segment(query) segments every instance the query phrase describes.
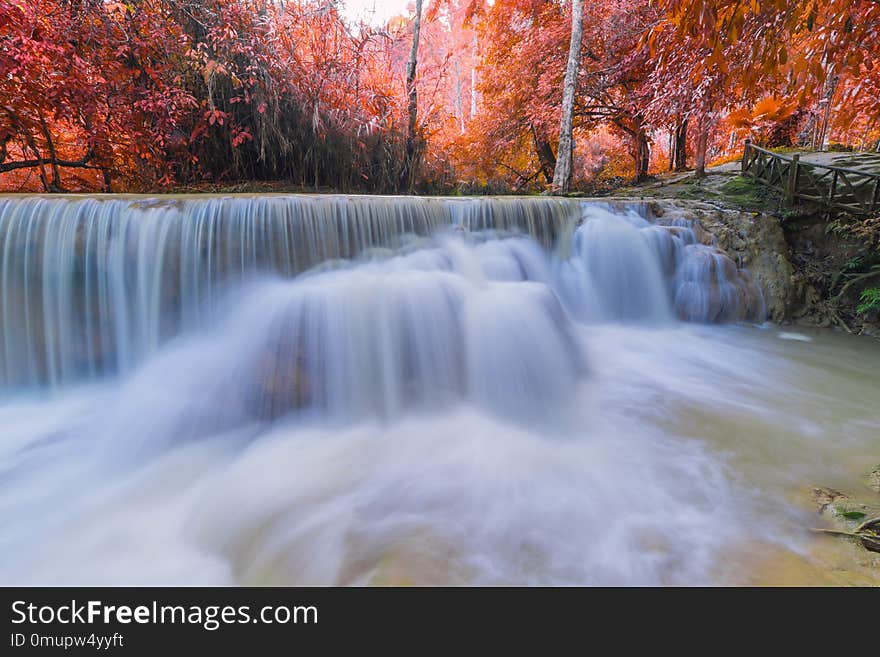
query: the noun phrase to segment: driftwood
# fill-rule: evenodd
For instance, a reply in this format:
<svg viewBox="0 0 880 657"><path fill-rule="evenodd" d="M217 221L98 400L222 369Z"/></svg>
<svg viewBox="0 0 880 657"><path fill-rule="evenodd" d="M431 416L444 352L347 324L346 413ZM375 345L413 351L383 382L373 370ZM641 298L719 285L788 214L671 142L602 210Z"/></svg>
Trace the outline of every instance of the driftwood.
<svg viewBox="0 0 880 657"><path fill-rule="evenodd" d="M868 550L880 553L880 517L876 517L863 522L852 532L834 529L810 528L814 532L859 539L860 543Z"/></svg>

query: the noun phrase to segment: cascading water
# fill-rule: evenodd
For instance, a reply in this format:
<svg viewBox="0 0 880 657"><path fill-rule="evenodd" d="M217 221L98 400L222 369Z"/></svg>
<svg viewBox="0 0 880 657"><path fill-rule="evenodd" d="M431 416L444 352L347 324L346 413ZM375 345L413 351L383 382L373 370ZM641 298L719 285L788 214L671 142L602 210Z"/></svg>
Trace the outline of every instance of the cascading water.
<svg viewBox="0 0 880 657"><path fill-rule="evenodd" d="M394 249L419 236L430 235L441 227L460 226L469 230L520 230L546 245L552 243L577 205L552 198L525 204L508 199L484 201L478 199L438 200L385 197L264 196L219 198L31 198L0 197L0 302L3 314L3 350L0 380L8 385L68 382L130 369L172 335L201 326L229 287L260 272L291 276L328 261L354 257L375 249Z"/></svg>
<svg viewBox="0 0 880 657"><path fill-rule="evenodd" d="M445 199L271 196L224 198L0 198L1 421L0 462L0 579L5 583L446 583L705 583L728 580L719 566L756 544L799 550L798 515L783 505L774 458L790 473L810 469L813 459L792 462L787 448L750 443L753 435L781 436L796 450L837 422L791 399L811 399L817 364L796 362L806 345L774 340L768 329L710 326L711 322L764 321L759 287L686 218L659 224L626 207L555 199ZM841 373L851 443L861 446L878 426L876 390L853 392ZM751 448L768 455L760 468L748 467ZM734 445L751 445L734 458L728 454ZM756 487L767 491L757 514Z"/></svg>

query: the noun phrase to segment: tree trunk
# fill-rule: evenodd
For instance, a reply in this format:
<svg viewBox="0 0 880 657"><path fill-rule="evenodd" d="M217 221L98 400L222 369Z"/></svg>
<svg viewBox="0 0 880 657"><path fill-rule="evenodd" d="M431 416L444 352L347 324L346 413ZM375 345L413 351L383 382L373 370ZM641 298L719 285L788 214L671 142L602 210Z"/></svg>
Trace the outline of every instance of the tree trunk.
<svg viewBox="0 0 880 657"><path fill-rule="evenodd" d="M686 160L686 151L687 139L688 119L685 118L678 123L675 131L674 140L673 167L675 171L683 171L687 169Z"/></svg>
<svg viewBox="0 0 880 657"><path fill-rule="evenodd" d="M639 122L634 135L634 148L633 153L635 161L636 179L637 182L642 182L648 177L648 173L650 161L650 145L648 141L647 134L643 126Z"/></svg>
<svg viewBox="0 0 880 657"><path fill-rule="evenodd" d="M470 118L472 119L476 116L477 110L477 72L476 68L477 64L478 46L477 36L474 32L472 47L471 87L471 95Z"/></svg>
<svg viewBox="0 0 880 657"><path fill-rule="evenodd" d="M696 163L695 164L695 175L698 177L704 177L706 174L706 162L710 132L711 129L709 116L705 116L701 119L698 131L695 146Z"/></svg>
<svg viewBox="0 0 880 657"><path fill-rule="evenodd" d="M45 138L50 157L49 158L52 174L52 178L51 189L48 191L58 192L62 191L60 172L58 164L58 158L49 128L42 114L40 113L39 118L41 129Z"/></svg>
<svg viewBox="0 0 880 657"><path fill-rule="evenodd" d="M583 0L572 0L571 7L571 37L566 72L564 80L560 127L559 144L553 180L553 189L558 193L566 194L569 190L572 174L572 161L574 144L572 138L574 101L579 67L583 28L582 20L583 10Z"/></svg>
<svg viewBox="0 0 880 657"><path fill-rule="evenodd" d="M405 158L400 178L401 191L412 192L414 187L418 158L420 154L417 119L418 118L416 73L422 8L423 0L416 0L412 42L410 53L406 69L406 89L408 100L408 122L405 146Z"/></svg>
<svg viewBox="0 0 880 657"><path fill-rule="evenodd" d="M455 71L455 90L454 103L455 109L459 122L460 134L465 134L465 118L463 109L462 86L459 61L456 58L454 63Z"/></svg>
<svg viewBox="0 0 880 657"><path fill-rule="evenodd" d="M549 141L545 136L539 134L533 123L530 125L539 162L541 168L541 172L544 176L547 183L552 183L557 161Z"/></svg>
<svg viewBox="0 0 880 657"><path fill-rule="evenodd" d="M828 132L833 97L835 93L839 79L837 75L830 75L826 83L824 98L821 102L824 106L821 118L818 125L818 134L816 150L824 150Z"/></svg>

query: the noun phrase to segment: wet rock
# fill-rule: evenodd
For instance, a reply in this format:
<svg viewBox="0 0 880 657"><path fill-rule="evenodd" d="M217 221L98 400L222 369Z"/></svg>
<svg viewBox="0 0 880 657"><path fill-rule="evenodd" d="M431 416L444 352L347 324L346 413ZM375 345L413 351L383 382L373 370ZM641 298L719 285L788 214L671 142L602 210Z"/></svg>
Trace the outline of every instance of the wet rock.
<svg viewBox="0 0 880 657"><path fill-rule="evenodd" d="M796 319L806 304L807 287L789 259L789 249L779 219L766 214L719 208L711 204L675 199L654 202L651 208L655 215L661 212L665 219L677 216L695 221L695 231L698 241L704 244L713 244L726 253L734 263L747 268L749 273L762 292L766 307L766 319L776 322L782 322Z"/></svg>
<svg viewBox="0 0 880 657"><path fill-rule="evenodd" d="M810 498L817 508L818 513L823 514L833 505L844 503L848 502L850 498L844 493L828 487L813 487L810 492Z"/></svg>
<svg viewBox="0 0 880 657"><path fill-rule="evenodd" d="M880 465L878 465L866 476L868 487L876 493L880 493Z"/></svg>

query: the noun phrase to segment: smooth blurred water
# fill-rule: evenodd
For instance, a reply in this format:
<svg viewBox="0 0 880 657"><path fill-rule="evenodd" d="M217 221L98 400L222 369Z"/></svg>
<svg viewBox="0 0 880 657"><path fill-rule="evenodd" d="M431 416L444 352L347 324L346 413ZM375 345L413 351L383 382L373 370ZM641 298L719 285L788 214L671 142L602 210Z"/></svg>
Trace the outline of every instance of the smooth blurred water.
<svg viewBox="0 0 880 657"><path fill-rule="evenodd" d="M117 278L157 256L151 236L140 255L98 265L81 257L76 240L63 238L74 255L50 261L48 229L29 256L41 262L39 284L21 250L21 223L7 236L2 271L6 390L0 406L0 579L3 583L158 584L366 584L370 583L701 584L749 580L749 563L733 569L730 556L755 543L806 555L808 517L790 498L805 485L848 485L877 459L880 350L874 342L821 333L795 340L769 326L709 324L724 320L764 320L760 293L747 275L711 245L700 244L686 222L661 227L632 212L601 206L567 206L549 242L522 220L536 210L485 205L484 221L471 231L464 221L439 222L420 235L395 234L340 261L301 272L268 267L260 256L211 298L211 308L131 354L131 364L104 372L74 364L64 332L87 336L112 331L114 350L164 318L163 302L132 323L119 323L119 304L96 305L89 331L73 288L155 291L167 284L178 315L205 301L183 295L191 275L172 275L161 265L128 289ZM24 281L39 287L43 305L69 300L51 331L41 311L43 334L9 314ZM124 302L125 316L138 318L143 298L136 295ZM53 358L64 376L41 376Z"/></svg>

